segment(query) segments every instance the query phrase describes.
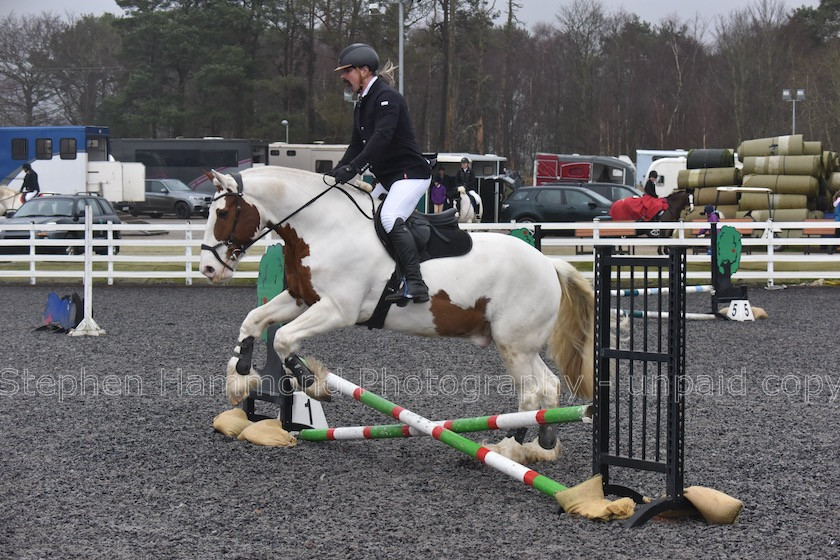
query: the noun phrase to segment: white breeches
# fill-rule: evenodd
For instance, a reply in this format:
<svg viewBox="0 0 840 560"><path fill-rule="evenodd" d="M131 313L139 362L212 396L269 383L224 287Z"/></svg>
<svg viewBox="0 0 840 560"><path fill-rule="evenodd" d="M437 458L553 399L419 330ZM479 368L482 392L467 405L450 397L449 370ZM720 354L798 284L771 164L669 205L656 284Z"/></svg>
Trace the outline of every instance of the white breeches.
<svg viewBox="0 0 840 560"><path fill-rule="evenodd" d="M405 221L416 208L417 204L421 198L425 194L431 183L431 177L424 179L403 179L395 181L388 192L381 184L377 183L372 193L374 199L387 192L387 196L382 204L381 217L381 222L386 232L390 233L396 220L401 217Z"/></svg>

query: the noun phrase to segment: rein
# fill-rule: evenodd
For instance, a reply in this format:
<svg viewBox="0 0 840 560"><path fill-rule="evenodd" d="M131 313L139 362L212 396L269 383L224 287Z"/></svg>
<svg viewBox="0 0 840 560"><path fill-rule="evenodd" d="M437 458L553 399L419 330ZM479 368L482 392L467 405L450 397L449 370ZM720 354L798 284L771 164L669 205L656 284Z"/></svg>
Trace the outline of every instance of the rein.
<svg viewBox="0 0 840 560"><path fill-rule="evenodd" d="M9 190L13 193L9 195L2 198L0 198L0 205L1 203L4 207L5 206L5 202L9 200L13 201L12 206L14 204L14 200L22 193L16 193L10 189Z"/></svg>
<svg viewBox="0 0 840 560"><path fill-rule="evenodd" d="M237 184L237 192L224 192L212 199L211 204L223 198L230 196L236 196L236 213L230 235L227 240L220 242L213 246L202 243L200 248L211 252L216 259L227 269L233 273L234 269L218 254L218 249L223 246L230 250L232 259L237 262L251 246L273 231L280 234L278 228L283 224L333 189L337 187L338 183L328 185L324 177L324 182L328 187L275 224L268 221L260 234L245 243L238 243L234 238L236 227L240 217L244 186L240 173L233 173L232 176ZM339 191L350 199L362 215L369 220L374 219L365 213L348 192L339 188ZM368 194L371 199L372 210L374 205L372 197Z"/></svg>

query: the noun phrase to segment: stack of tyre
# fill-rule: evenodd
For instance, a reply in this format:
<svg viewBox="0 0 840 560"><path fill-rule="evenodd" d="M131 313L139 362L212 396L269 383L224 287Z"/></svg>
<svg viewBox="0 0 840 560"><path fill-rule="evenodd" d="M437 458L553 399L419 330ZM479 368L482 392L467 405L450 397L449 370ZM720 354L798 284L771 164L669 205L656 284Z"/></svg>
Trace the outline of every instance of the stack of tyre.
<svg viewBox="0 0 840 560"><path fill-rule="evenodd" d="M695 189L695 210L687 216L686 220L705 219L701 212L706 204L714 204L725 218L751 218L756 221L766 221L771 215L775 221L801 221L812 218L823 218L824 213L833 211L831 200L834 193L840 189L840 161L836 152L823 150L820 141L804 141L802 134L743 140L736 151L729 149L695 149L688 152L685 170L678 172L678 189ZM737 186L766 189L771 192L736 192L717 187Z"/></svg>
<svg viewBox="0 0 840 560"><path fill-rule="evenodd" d="M700 213L706 204L713 204L724 217L735 217L738 206L737 193L733 191L719 190L718 187L741 186L741 170L736 167L734 149L694 149L689 151L686 158L686 169L679 171L677 181L678 189L693 189L695 210L687 216L686 220L705 219Z"/></svg>
<svg viewBox="0 0 840 560"><path fill-rule="evenodd" d="M769 188L772 192L771 197L758 193L742 193L738 206L738 217L748 215L757 221L766 220L770 214L768 204L772 206L774 221L800 221L810 218L822 218L824 212L830 211L832 194L840 188L840 177L836 152L824 151L820 141L804 141L802 134L743 141L738 149L738 157L743 163L743 187Z"/></svg>

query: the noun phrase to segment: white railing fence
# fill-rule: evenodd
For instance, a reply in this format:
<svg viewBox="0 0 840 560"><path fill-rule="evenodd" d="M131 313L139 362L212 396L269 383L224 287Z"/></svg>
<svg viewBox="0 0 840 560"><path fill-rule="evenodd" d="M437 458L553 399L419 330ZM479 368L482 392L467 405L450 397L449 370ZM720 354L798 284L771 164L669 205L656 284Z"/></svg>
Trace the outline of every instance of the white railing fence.
<svg viewBox="0 0 840 560"><path fill-rule="evenodd" d="M72 247L74 252L84 253L85 235L94 237L93 244L102 254L91 255L90 278L112 284L117 281L176 281L191 285L194 279L204 279L198 268L204 222L141 224L91 224L87 231L84 223L68 225L49 224L7 225L0 222L0 280L28 281L34 285L40 280L76 280L84 278L84 254L66 254L65 248ZM688 280L706 283L710 280L710 261L704 250L709 247L710 239L693 237L692 231L709 225L703 222L635 223L617 223L593 221L584 223L496 224L461 224L468 231L494 231L504 233L524 227L537 232L543 253L577 264L586 276L592 277L593 245L611 245L622 251L655 253L665 247L682 246L694 248L688 255ZM741 267L732 278L740 280L765 281L769 287L780 280L840 279L840 237L801 237L801 231L815 224L804 222L762 222L740 221L725 223L743 230ZM267 247L281 241L272 233L256 243L240 261L236 278L257 279L259 262ZM634 237L616 237L612 232L628 228L639 231L673 229L673 236L668 238ZM23 239L2 239L9 230L27 232ZM50 232L69 232L75 239L49 239ZM838 248L837 254L829 254L829 248ZM51 250L62 254L44 254Z"/></svg>

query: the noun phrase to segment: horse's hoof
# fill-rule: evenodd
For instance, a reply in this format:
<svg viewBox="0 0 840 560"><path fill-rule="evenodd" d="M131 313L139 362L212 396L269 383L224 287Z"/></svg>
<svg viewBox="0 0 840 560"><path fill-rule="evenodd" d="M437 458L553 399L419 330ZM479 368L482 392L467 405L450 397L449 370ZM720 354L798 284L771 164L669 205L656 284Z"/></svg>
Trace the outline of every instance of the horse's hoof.
<svg viewBox="0 0 840 560"><path fill-rule="evenodd" d="M251 392L259 387L261 383L261 378L252 370L248 375L242 375L236 372L230 373L230 367L226 379L226 394L230 403L235 406L242 402Z"/></svg>
<svg viewBox="0 0 840 560"><path fill-rule="evenodd" d="M505 437L512 437L518 444L523 444L527 435L528 427L522 427L520 428L510 429L507 433Z"/></svg>
<svg viewBox="0 0 840 560"><path fill-rule="evenodd" d="M236 371L241 375L247 375L251 369L254 344L254 337L249 336L239 342L237 349L237 354Z"/></svg>
<svg viewBox="0 0 840 560"><path fill-rule="evenodd" d="M544 425L539 428L538 440L540 447L547 450L551 450L555 448L557 441L557 425Z"/></svg>

